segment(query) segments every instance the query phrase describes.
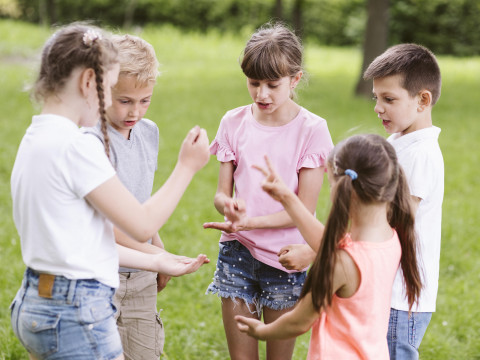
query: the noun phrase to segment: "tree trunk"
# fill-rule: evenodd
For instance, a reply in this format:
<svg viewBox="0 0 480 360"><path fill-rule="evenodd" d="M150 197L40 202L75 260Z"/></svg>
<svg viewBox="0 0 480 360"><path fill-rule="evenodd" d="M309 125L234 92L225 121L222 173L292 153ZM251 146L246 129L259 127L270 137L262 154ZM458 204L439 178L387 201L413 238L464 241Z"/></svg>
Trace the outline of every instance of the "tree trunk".
<svg viewBox="0 0 480 360"><path fill-rule="evenodd" d="M389 7L389 0L368 0L367 8L368 14L367 26L366 27L364 43L363 62L361 72L356 86L355 93L357 95L370 97L372 93L372 80L367 81L363 80L363 74L364 72L371 62L387 48L388 40Z"/></svg>
<svg viewBox="0 0 480 360"><path fill-rule="evenodd" d="M295 31L296 35L301 38L302 38L303 34L303 12L305 1L306 0L295 0L293 8L293 24Z"/></svg>
<svg viewBox="0 0 480 360"><path fill-rule="evenodd" d="M123 27L126 29L130 29L132 27L133 23L134 15L137 4L137 0L129 0L125 10L125 15Z"/></svg>
<svg viewBox="0 0 480 360"><path fill-rule="evenodd" d="M39 3L39 19L41 24L45 26L49 26L57 22L56 15L56 11L55 0L39 0L38 5Z"/></svg>
<svg viewBox="0 0 480 360"><path fill-rule="evenodd" d="M282 20L283 18L283 5L282 0L275 0L274 13L274 18L278 20Z"/></svg>

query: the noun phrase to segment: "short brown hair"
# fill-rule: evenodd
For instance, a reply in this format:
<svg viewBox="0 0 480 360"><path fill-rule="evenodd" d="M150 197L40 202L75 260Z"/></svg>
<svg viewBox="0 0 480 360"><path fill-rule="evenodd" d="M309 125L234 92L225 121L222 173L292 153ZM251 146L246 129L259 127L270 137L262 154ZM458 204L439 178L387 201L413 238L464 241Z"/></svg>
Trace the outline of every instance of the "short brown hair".
<svg viewBox="0 0 480 360"><path fill-rule="evenodd" d="M271 24L269 23L259 28L252 36L246 45L241 63L241 67L245 75L249 78L259 80L275 80L287 76L294 76L300 71L302 71L303 55L303 47L298 37L284 25L280 23Z"/></svg>
<svg viewBox="0 0 480 360"><path fill-rule="evenodd" d="M391 47L372 61L363 75L364 79L374 79L388 76L399 75L403 76L403 80L402 87L406 89L411 97L415 96L422 90L426 89L432 93L432 106L436 103L440 96L441 90L441 77L439 65L434 54L428 48L415 44L400 44Z"/></svg>

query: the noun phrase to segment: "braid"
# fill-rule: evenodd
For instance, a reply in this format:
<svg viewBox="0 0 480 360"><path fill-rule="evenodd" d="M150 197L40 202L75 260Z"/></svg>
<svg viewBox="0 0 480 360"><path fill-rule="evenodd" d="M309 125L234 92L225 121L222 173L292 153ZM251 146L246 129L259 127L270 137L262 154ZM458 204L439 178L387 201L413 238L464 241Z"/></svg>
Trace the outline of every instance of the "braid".
<svg viewBox="0 0 480 360"><path fill-rule="evenodd" d="M101 55L101 51L99 46L96 42L92 44L92 49L95 55L93 68L95 72L96 88L98 97L99 105L99 111L101 123L101 131L104 138L104 142L105 152L108 158L110 158L110 153L109 138L107 130L107 124L106 115L104 94L103 83L103 77L104 71L100 59Z"/></svg>

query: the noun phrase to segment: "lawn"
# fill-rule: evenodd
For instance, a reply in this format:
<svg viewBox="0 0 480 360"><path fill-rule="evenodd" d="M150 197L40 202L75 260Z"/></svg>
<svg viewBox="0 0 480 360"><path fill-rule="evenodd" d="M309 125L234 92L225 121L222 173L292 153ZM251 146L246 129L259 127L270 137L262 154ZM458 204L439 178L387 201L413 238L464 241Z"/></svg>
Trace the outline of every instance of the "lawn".
<svg viewBox="0 0 480 360"><path fill-rule="evenodd" d="M478 304L480 297L480 243L475 227L480 215L477 203L480 193L479 146L475 145L480 137L480 125L478 121L479 103L480 58L457 58L438 56L443 77L442 95L433 112L434 123L442 129L440 140L445 162L445 187L440 284L437 307L421 347L421 359L480 359L480 312ZM155 183L156 189L163 183L173 168L181 141L189 128L197 124L207 129L210 139L214 137L221 117L227 110L250 102L244 78L237 61L250 32L232 35L215 33L202 34L181 32L170 27L148 27L138 33L154 45L162 70L147 117L155 121L160 129L159 168ZM203 295L213 276L217 253L219 232L202 229L202 222L222 219L213 207L213 198L216 188L218 162L213 158L195 178L171 218L159 232L171 252L193 256L201 252L208 254L212 262L193 274L172 280L158 298L166 330L165 359L229 359L223 330L219 298ZM21 282L24 269L18 237L11 217L10 174L18 144L38 106L32 105L24 89L34 78L39 50L50 33L49 29L5 20L0 20L0 107L2 111L0 123L0 299L0 359L26 359L27 355L11 331L8 307ZM305 47L308 80L299 93L299 104L325 118L335 143L352 134L370 132L386 135L373 109L373 101L353 97L353 91L361 64L361 49L321 47L307 43ZM318 202L317 217L325 221L329 206L329 190L326 182ZM308 347L309 333L298 338L293 359L305 359Z"/></svg>

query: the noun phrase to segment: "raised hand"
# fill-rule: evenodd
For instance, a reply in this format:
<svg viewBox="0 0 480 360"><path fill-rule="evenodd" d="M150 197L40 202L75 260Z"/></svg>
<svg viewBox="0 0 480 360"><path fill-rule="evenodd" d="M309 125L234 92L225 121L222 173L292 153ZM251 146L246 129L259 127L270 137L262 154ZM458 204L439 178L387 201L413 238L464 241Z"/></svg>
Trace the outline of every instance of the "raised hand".
<svg viewBox="0 0 480 360"><path fill-rule="evenodd" d="M209 142L206 130L199 127L200 126L196 126L190 130L184 140L181 147L178 158L178 162L195 172L197 172L207 164L210 156L209 147Z"/></svg>
<svg viewBox="0 0 480 360"><path fill-rule="evenodd" d="M280 177L275 170L269 158L265 155L266 168L258 165L253 165L253 167L263 173L265 177L262 183L262 189L270 195L274 199L281 202L289 195L293 193L287 186Z"/></svg>

